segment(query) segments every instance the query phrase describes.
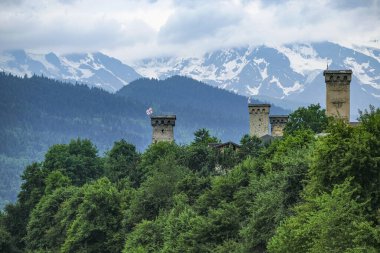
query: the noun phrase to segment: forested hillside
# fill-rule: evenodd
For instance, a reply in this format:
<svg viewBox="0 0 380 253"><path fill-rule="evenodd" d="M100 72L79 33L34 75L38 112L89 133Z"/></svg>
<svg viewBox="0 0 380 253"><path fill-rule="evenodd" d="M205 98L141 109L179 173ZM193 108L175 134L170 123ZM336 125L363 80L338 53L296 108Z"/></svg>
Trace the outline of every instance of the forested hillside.
<svg viewBox="0 0 380 253"><path fill-rule="evenodd" d="M197 129L204 128L210 129L211 133L224 141L232 140L238 142L241 136L249 131L249 116L247 106L247 98L221 89L212 87L190 78L179 76L174 76L165 80L147 79L139 79L124 87L117 92L117 95L125 97L129 100L134 99L144 104L148 107L151 106L156 114L164 113L174 114L177 116L175 132L177 143L188 143L192 140L192 135ZM272 104L271 110L271 114L287 114L290 112ZM252 100L251 103L263 103L256 100Z"/></svg>
<svg viewBox="0 0 380 253"><path fill-rule="evenodd" d="M149 129L149 122L146 118L143 106L134 101L129 101L95 88L89 88L83 85L73 85L52 80L42 77L20 78L0 73L0 175L0 209L6 201L14 201L19 189L20 181L19 176L27 163L34 161L41 161L49 146L58 143L67 143L70 139L79 137L92 139L101 152L109 148L116 139L124 138L140 147L149 141L147 134Z"/></svg>
<svg viewBox="0 0 380 253"><path fill-rule="evenodd" d="M100 156L112 147L113 142L122 138L134 144L140 152L149 146L151 139L151 132L150 119L144 112L149 106L153 106L155 113L169 111L177 115L177 123L175 129L175 136L177 143L189 143L192 138L192 133L199 128L205 127L224 141L232 140L237 142L243 134L248 133L248 115L246 98L215 88L185 77L175 77L162 81L143 79L130 84L117 95L95 88L90 88L81 84L74 85L36 76L20 78L0 72L0 205L0 210L8 201L15 201L21 181L19 177L26 165L34 161L41 161L50 145L61 143L67 143L74 138L89 138L97 148ZM274 112L284 113L280 108L273 107Z"/></svg>
<svg viewBox="0 0 380 253"><path fill-rule="evenodd" d="M137 252L269 252L273 253L296 252L380 252L380 110L372 108L361 115L360 125L355 128L342 122L327 118L318 105L313 105L307 108L301 108L290 115L290 121L285 130L285 136L265 145L256 137L242 136L240 149L236 151L229 148L222 150L210 148L208 144L219 140L203 128L195 132L192 143L185 145L163 142L152 145L142 153L137 152L135 146L124 140L116 141L103 158L99 155L95 146L90 140L76 139L67 144L57 144L49 148L42 162L30 164L23 173L22 189L15 204L8 205L0 216L0 252ZM315 137L319 132L329 133L323 136Z"/></svg>

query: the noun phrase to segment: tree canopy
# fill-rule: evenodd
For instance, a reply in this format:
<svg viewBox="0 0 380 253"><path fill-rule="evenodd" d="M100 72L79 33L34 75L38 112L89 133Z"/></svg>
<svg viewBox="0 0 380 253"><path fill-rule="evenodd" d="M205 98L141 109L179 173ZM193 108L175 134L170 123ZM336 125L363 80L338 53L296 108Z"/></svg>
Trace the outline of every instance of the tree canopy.
<svg viewBox="0 0 380 253"><path fill-rule="evenodd" d="M320 104L313 104L306 107L301 107L296 110L289 115L288 122L284 130L285 133L289 134L293 133L298 130L304 129L309 129L316 133L320 133L324 131L327 127L328 123L328 118L326 115L326 110L321 108Z"/></svg>
<svg viewBox="0 0 380 253"><path fill-rule="evenodd" d="M29 164L23 173L23 183L16 203L7 205L4 211L0 213L0 251L5 252L200 252L257 252L261 253L294 252L367 252L374 253L380 250L380 109L371 108L361 113L359 126L353 127L341 121L330 120L325 127L325 117L318 117L310 124L303 121L290 121L285 136L264 145L256 137L242 136L240 150L229 149L217 150L207 144L219 141L205 129L201 129L194 134L194 141L187 146L164 141L153 144L140 154L133 145L124 140L116 141L111 149L100 157L92 141L85 139L76 139L67 144L59 144L51 146L42 162ZM319 105L301 111L309 110L319 115ZM322 129L329 134L323 136L315 135Z"/></svg>

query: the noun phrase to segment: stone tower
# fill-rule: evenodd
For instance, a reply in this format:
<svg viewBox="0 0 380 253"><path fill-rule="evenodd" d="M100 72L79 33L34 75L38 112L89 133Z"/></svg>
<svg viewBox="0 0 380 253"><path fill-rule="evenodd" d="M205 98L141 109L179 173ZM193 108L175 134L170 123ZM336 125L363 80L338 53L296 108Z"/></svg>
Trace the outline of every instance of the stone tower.
<svg viewBox="0 0 380 253"><path fill-rule="evenodd" d="M174 128L176 119L176 115L163 115L161 116L152 116L151 119L151 124L153 128L152 141L152 143L156 143L160 141L166 141L173 142L174 140Z"/></svg>
<svg viewBox="0 0 380 253"><path fill-rule="evenodd" d="M327 116L331 116L343 119L349 122L350 118L350 84L351 80L352 72L351 70L324 70L323 74L325 78L326 86L326 112Z"/></svg>
<svg viewBox="0 0 380 253"><path fill-rule="evenodd" d="M271 135L274 137L279 137L283 136L283 131L287 122L288 122L288 116L286 115L274 115L270 116L271 131Z"/></svg>
<svg viewBox="0 0 380 253"><path fill-rule="evenodd" d="M250 135L253 136L261 137L268 134L269 124L269 120L270 104L249 104L248 107L249 112L250 116L249 123L250 121Z"/></svg>

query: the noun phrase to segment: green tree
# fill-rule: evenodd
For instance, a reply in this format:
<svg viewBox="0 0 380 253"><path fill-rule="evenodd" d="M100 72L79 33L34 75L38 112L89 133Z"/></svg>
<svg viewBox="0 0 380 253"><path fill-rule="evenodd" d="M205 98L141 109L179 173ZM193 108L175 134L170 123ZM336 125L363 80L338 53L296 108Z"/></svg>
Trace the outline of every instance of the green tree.
<svg viewBox="0 0 380 253"><path fill-rule="evenodd" d="M194 172L198 172L204 175L205 176L209 175L213 170L215 168L216 162L216 152L209 147L205 145L191 145L189 146L188 146L184 154L183 153L184 159L184 165Z"/></svg>
<svg viewBox="0 0 380 253"><path fill-rule="evenodd" d="M139 161L139 156L134 145L127 143L124 139L114 143L113 147L107 154L105 164L105 173L108 178L113 182L117 182L121 179L127 178L131 182L133 186L137 187L139 185L142 175L139 174L139 170L137 169L137 165Z"/></svg>
<svg viewBox="0 0 380 253"><path fill-rule="evenodd" d="M160 160L156 164L155 171L146 181L142 183L141 187L136 191L131 200L129 211L129 220L126 222L132 227L142 220L154 220L161 211L170 209L173 204L173 198L177 184L186 174L186 169L175 164L173 164L171 160Z"/></svg>
<svg viewBox="0 0 380 253"><path fill-rule="evenodd" d="M165 253L184 252L209 252L209 246L207 243L210 235L207 232L207 222L205 217L198 215L194 209L187 204L188 200L184 194L177 194L174 199L174 206L164 218L163 226L163 246L161 252Z"/></svg>
<svg viewBox="0 0 380 253"><path fill-rule="evenodd" d="M215 160L215 172L218 173L226 173L226 171L230 170L237 164L238 164L239 159L238 152L232 147L228 146L218 150L214 150L216 159Z"/></svg>
<svg viewBox="0 0 380 253"><path fill-rule="evenodd" d="M207 222L205 227L200 229L205 229L208 236L207 243L212 245L212 247L222 244L225 240L234 239L238 238L238 232L240 228L241 217L239 216L239 212L237 207L232 203L221 202L218 208L209 210L207 218Z"/></svg>
<svg viewBox="0 0 380 253"><path fill-rule="evenodd" d="M238 153L241 160L243 160L249 156L254 157L258 157L260 153L260 149L262 148L262 143L261 139L255 136L244 135L241 139L240 142L241 146Z"/></svg>
<svg viewBox="0 0 380 253"><path fill-rule="evenodd" d="M309 129L316 133L320 133L324 131L327 127L328 123L328 117L326 116L325 109L321 109L320 104L313 104L305 108L306 107L301 107L296 110L292 113L289 116L288 122L284 130L285 134L291 134L298 130L302 130Z"/></svg>
<svg viewBox="0 0 380 253"><path fill-rule="evenodd" d="M26 245L27 250L32 252L37 251L45 251L58 252L66 237L66 230L64 226L62 226L62 220L57 215L65 201L74 195L79 190L75 187L61 187L63 188L58 188L54 191L48 194L43 196L41 200L33 210L30 217L27 228Z"/></svg>
<svg viewBox="0 0 380 253"><path fill-rule="evenodd" d="M56 214L54 216L55 221L58 221L55 225L55 229L52 229L52 232L57 232L56 234L54 233L48 234L49 236L53 235L57 235L56 240L53 244L53 249L56 244L59 250L56 251L60 251L65 241L67 236L67 232L70 228L76 219L78 215L79 207L82 203L84 198L84 192L83 187L78 187L71 189L68 188L64 189L59 189L53 193L51 197L54 198L55 194L59 199L59 192L62 192L62 194L66 194L67 191L71 191L71 194L69 194L67 199L62 202L59 207ZM54 204L54 201L50 202Z"/></svg>
<svg viewBox="0 0 380 253"><path fill-rule="evenodd" d="M4 215L0 210L0 252L3 252L14 253L18 252L14 245L13 246L11 236L8 232L3 222L4 222Z"/></svg>
<svg viewBox="0 0 380 253"><path fill-rule="evenodd" d="M170 252L174 253L177 252L198 252L196 250L200 243L199 241L194 240L194 236L190 232L193 228L193 226L199 224L194 223L194 219L196 219L197 215L195 211L187 204L188 200L186 195L180 194L175 196L174 200L175 204L168 214L165 220L163 232L163 236L164 242L161 252L169 253Z"/></svg>
<svg viewBox="0 0 380 253"><path fill-rule="evenodd" d="M126 242L124 248L122 252L125 253L153 253L158 252L162 246L163 242L163 227L159 221L153 221L143 220L138 224L130 234L128 234Z"/></svg>
<svg viewBox="0 0 380 253"><path fill-rule="evenodd" d="M232 240L227 240L223 242L223 244L216 246L213 250L214 253L239 253L243 252L242 244L237 241L230 239Z"/></svg>
<svg viewBox="0 0 380 253"><path fill-rule="evenodd" d="M215 137L211 136L208 130L203 128L198 130L194 134L194 140L185 150L183 157L183 164L187 167L193 171L198 172L206 176L210 174L215 168L216 164L217 154L216 150L209 147L208 144L213 143L219 143L220 141Z"/></svg>
<svg viewBox="0 0 380 253"><path fill-rule="evenodd" d="M26 228L30 214L34 208L40 200L44 193L45 187L45 179L47 174L44 170L41 165L37 163L33 163L32 165L27 166L23 173L22 178L24 182L21 186L21 190L19 194L17 203L9 205L5 207L5 214L3 220L4 226L8 232L11 236L11 244L18 248L20 250L25 247L24 237L26 236Z"/></svg>
<svg viewBox="0 0 380 253"><path fill-rule="evenodd" d="M71 180L66 176L61 173L63 172L57 171L53 171L46 177L45 181L45 185L46 185L44 194L46 195L50 194L57 189L63 187L67 187L71 185Z"/></svg>
<svg viewBox="0 0 380 253"><path fill-rule="evenodd" d="M32 165L26 167L25 171L23 172L22 179L24 181L21 186L21 190L18 196L18 200L19 204L23 206L23 207L29 214L36 204L37 204L44 193L45 189L45 179L48 175L44 169L41 165L37 163L33 163Z"/></svg>
<svg viewBox="0 0 380 253"><path fill-rule="evenodd" d="M184 194L186 195L189 202L189 204L193 205L199 196L205 191L210 188L210 177L206 177L198 175L198 174L193 172L189 172L189 173L179 180L179 182L177 183L175 192L179 194Z"/></svg>
<svg viewBox="0 0 380 253"><path fill-rule="evenodd" d="M251 174L249 185L246 190L242 192L242 196L252 200L245 204L240 204L247 206L248 212L243 212L247 218L246 223L240 231L245 252L265 252L266 246L268 241L274 234L276 227L291 213L290 210L301 199L300 195L304 187L304 183L309 167L309 157L313 150L313 145L315 141L314 134L309 130L299 130L294 133L272 143L256 158L251 163L251 168L254 173Z"/></svg>
<svg viewBox="0 0 380 253"><path fill-rule="evenodd" d="M85 183L98 178L102 175L103 171L100 159L97 155L97 149L89 140L85 139L83 140L77 139L72 141L68 144L58 144L51 147L46 154L43 166L47 171L60 170L62 173L70 178L74 185L82 185Z"/></svg>
<svg viewBox="0 0 380 253"><path fill-rule="evenodd" d="M240 231L244 252L265 252L267 241L274 235L275 229L288 214L285 204L285 190L286 178L284 172L271 172L264 175L253 177L251 179L250 185L252 201L249 207L246 224Z"/></svg>
<svg viewBox="0 0 380 253"><path fill-rule="evenodd" d="M61 248L61 252L100 252L105 253L110 252L122 252L124 237L122 226L122 220L123 216L121 206L121 195L113 184L106 178L101 178L94 182L83 186L83 199L78 208L77 215L67 231L67 235L64 243Z"/></svg>
<svg viewBox="0 0 380 253"><path fill-rule="evenodd" d="M205 190L203 194L198 198L195 204L194 208L198 211L203 214L207 214L209 210L213 208L218 208L219 204L224 202L228 203L233 201L235 197L235 194L237 194L241 188L248 186L249 182L249 168L246 163L236 167L232 170L227 172L225 175L221 175L212 177L211 182L211 187Z"/></svg>
<svg viewBox="0 0 380 253"><path fill-rule="evenodd" d="M203 145L207 146L210 143L220 143L220 140L210 135L209 130L208 130L204 128L197 130L194 134L195 137L193 142L191 143L194 145Z"/></svg>
<svg viewBox="0 0 380 253"><path fill-rule="evenodd" d="M310 183L308 186L309 194L316 194L322 191L331 191L334 185L343 183L348 178L353 178L352 183L357 189L359 199L363 202L369 201L367 206L368 212L374 214L373 210L378 210L380 206L380 169L379 156L380 158L380 111L378 110L363 115L363 121L361 125L354 128L341 121L334 122L329 128L329 135L318 140L314 154L312 166L309 171Z"/></svg>
<svg viewBox="0 0 380 253"><path fill-rule="evenodd" d="M258 159L265 159L264 165L264 169L267 173L274 172L278 172L283 174L286 183L283 190L287 193L284 200L287 207L290 207L300 200L300 194L304 187L306 177L311 165L310 157L315 153L314 146L315 148L315 138L313 132L309 130L300 130L291 135L285 136L283 139L273 144L274 147L270 147L267 149L272 149L267 158L264 158L267 154L263 155Z"/></svg>
<svg viewBox="0 0 380 253"><path fill-rule="evenodd" d="M213 209L210 210L207 216L198 215L191 207L186 204L187 200L181 200L182 204L177 202L173 209L170 212L166 221L164 231L164 245L161 252L215 252L215 248L219 245L223 244L227 240L236 238L238 234L240 219L236 207L231 203L221 203L219 208Z"/></svg>
<svg viewBox="0 0 380 253"><path fill-rule="evenodd" d="M349 179L342 184L335 186L331 193L323 193L315 197L307 197L304 203L302 203L295 208L295 215L289 218L277 228L276 234L270 241L268 247L269 252L275 253L298 252L308 252L312 253L327 252L371 252L376 253L380 247L380 229L367 221L363 213L363 205L354 200L356 189L351 187Z"/></svg>
<svg viewBox="0 0 380 253"><path fill-rule="evenodd" d="M153 174L156 170L156 164L161 162L165 160L170 161L173 165L177 164L181 164L183 153L183 148L174 143L170 142L159 142L149 146L147 150L143 153L141 157L141 161L138 165L138 169L141 176L140 183L144 181L149 176Z"/></svg>

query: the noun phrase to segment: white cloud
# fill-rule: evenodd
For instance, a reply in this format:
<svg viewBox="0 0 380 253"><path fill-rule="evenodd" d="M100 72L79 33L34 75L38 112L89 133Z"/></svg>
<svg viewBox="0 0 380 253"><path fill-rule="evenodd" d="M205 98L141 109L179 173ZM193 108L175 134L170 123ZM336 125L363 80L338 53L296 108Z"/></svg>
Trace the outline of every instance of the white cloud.
<svg viewBox="0 0 380 253"><path fill-rule="evenodd" d="M238 46L249 44L280 44L298 41L307 42L328 40L345 44L362 44L372 40L380 39L380 0L357 1L351 0L327 0L313 1L291 0L284 1L276 0L217 0L213 1L163 0L128 0L103 1L99 0L60 0L50 1L30 0L26 1L20 0L13 1L0 0L0 50L19 48L43 52L52 51L60 53L75 52L102 51L127 61L139 58L160 55L195 55L205 51L223 47Z"/></svg>
<svg viewBox="0 0 380 253"><path fill-rule="evenodd" d="M234 26L241 20L240 11L234 4L228 3L220 3L216 5L209 2L205 4L200 4L197 6L187 7L189 6L177 8L175 12L170 16L165 24L161 28L159 34L159 39L165 43L186 43L207 37L212 37L218 35L224 28Z"/></svg>

